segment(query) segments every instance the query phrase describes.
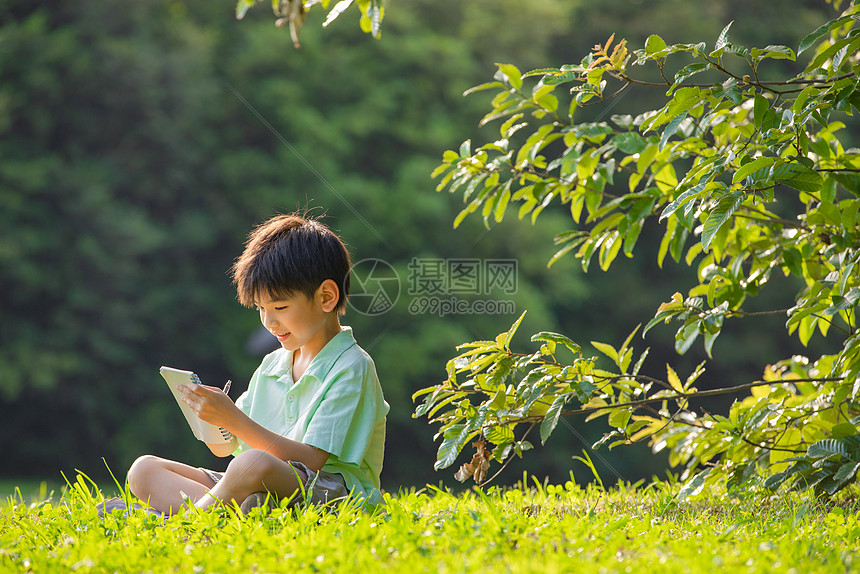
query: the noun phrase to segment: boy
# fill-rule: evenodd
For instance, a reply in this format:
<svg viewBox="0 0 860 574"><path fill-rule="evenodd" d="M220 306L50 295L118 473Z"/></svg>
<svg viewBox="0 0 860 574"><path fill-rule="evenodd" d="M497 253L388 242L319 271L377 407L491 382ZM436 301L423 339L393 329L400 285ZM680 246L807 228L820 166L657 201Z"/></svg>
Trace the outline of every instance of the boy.
<svg viewBox="0 0 860 574"><path fill-rule="evenodd" d="M245 249L231 270L239 301L246 306L256 306L263 325L279 340L281 348L266 356L252 378L247 391L234 404L222 390L213 386L180 387L184 400L203 420L229 430L234 436L230 443L207 446L218 456L235 455L223 474L148 455L137 459L128 472L130 490L153 509L166 515L182 512L184 494L200 510L219 502L240 504L243 510L269 493L277 499L305 496L309 501L326 503L351 493L372 504L380 503L379 484L388 411L371 357L356 344L350 328L340 326L339 315L343 313L349 293L350 256L340 239L320 222L295 215L279 215L263 223L250 234Z"/></svg>

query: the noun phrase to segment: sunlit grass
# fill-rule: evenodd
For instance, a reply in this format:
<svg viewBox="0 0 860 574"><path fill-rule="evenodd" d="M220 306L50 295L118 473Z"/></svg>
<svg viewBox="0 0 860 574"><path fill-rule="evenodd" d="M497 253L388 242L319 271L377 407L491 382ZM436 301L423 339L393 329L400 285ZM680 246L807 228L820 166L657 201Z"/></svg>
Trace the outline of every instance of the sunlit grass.
<svg viewBox="0 0 860 574"><path fill-rule="evenodd" d="M573 483L546 485L533 480L526 488L475 490L456 495L434 487L386 495L386 507L370 512L347 504L334 513L313 507L297 511L256 509L245 517L224 509L162 519L141 511L99 518L94 506L102 497L93 484L81 477L60 497L25 502L9 500L0 509L0 571L191 572L254 572L315 571L371 573L379 570L418 572L707 572L726 569L730 572L860 572L860 559L856 558L860 527L857 499L850 493L829 504L793 494L735 499L716 494L687 502L678 502L675 488L664 483L636 486L624 485L605 491L597 487L580 488Z"/></svg>
<svg viewBox="0 0 860 574"><path fill-rule="evenodd" d="M6 502L10 497L16 500L32 501L37 500L42 500L46 498L59 496L65 490L66 485L56 480L24 479L0 478L0 502Z"/></svg>

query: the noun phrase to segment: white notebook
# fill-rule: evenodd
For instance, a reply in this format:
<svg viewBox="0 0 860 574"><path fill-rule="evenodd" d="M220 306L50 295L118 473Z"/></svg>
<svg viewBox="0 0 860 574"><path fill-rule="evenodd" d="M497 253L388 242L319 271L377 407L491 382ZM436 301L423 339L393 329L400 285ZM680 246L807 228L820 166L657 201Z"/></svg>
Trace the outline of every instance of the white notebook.
<svg viewBox="0 0 860 574"><path fill-rule="evenodd" d="M177 389L177 385L193 386L202 383L194 372L162 366L159 371L165 380L196 438L204 442L212 444L229 443L233 436L228 430L222 428L202 420L182 399L182 393Z"/></svg>

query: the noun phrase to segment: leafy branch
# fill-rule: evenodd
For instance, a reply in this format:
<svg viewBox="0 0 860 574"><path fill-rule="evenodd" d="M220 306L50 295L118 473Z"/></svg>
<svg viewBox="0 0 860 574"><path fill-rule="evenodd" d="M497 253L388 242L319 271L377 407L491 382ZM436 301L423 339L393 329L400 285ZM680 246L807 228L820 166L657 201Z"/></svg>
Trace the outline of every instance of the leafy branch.
<svg viewBox="0 0 860 574"><path fill-rule="evenodd" d="M697 268L698 283L661 304L642 330L643 336L659 324L676 322L675 349L681 355L700 339L710 358L725 321L781 312L786 317L785 330L805 345L818 333L839 347L813 360L798 356L765 366L762 380L700 391L692 385L705 372L702 364L683 381L668 364L665 378L641 374L648 349L633 364L632 333L620 347L591 342L617 369L605 370L575 342L557 333L541 332L531 338L541 348L533 353L512 353L509 343L520 322L493 341L477 341L460 347L461 354L448 362L448 379L416 394L417 414L440 426L436 468L450 467L465 444L479 436L494 447L482 460L504 462L533 448L524 436L517 438L516 425L537 424L544 443L562 416L585 414L588 420L604 416L612 429L598 444L618 445L647 439L655 450L668 449L672 465L684 465L690 491L720 480L732 489L746 485L772 488L791 480L793 486L833 493L856 477L860 455L849 443L860 436L860 334L856 319L860 288L860 153L839 142L845 116L860 110L860 36L854 31L860 8L853 6L805 37L795 51L785 45L751 49L731 43L728 24L713 44L668 44L656 34L648 38L643 49L631 51L623 39L598 45L578 63L522 73L512 64L500 64L493 80L466 92L496 92L481 125L500 121L499 138L476 147L467 139L457 151L447 150L433 176L440 178L437 191L461 192L465 205L453 223L479 212L487 226L512 211L534 222L554 201L569 210L572 228L556 236L557 251L548 264L573 256L587 272L593 259L606 271L621 253L631 258L645 223L652 220L664 230L656 255L660 267L667 256ZM579 107L607 103L633 84L666 92L663 106L637 115L614 114L606 121L581 122L576 120ZM791 309L745 312L744 303L766 290L777 273L803 282ZM780 80L762 79L765 66L775 60L794 61L804 53L810 59L801 74ZM741 394L726 416L692 409L689 402L727 393ZM633 77L636 66L655 66L662 82L652 82ZM729 58L737 58L746 68L744 73L730 71ZM697 84L693 78L706 72L721 80ZM667 62L683 60L671 78Z"/></svg>

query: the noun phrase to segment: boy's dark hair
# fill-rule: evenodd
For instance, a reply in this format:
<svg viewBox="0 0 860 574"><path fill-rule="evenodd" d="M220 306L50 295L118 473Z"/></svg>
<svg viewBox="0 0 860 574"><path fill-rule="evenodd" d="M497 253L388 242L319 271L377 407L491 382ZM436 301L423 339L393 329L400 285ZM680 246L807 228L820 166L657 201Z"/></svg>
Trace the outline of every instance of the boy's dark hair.
<svg viewBox="0 0 860 574"><path fill-rule="evenodd" d="M351 259L343 242L325 225L314 219L292 214L275 216L256 227L249 235L243 253L236 261L231 270L232 279L237 289L237 296L241 304L249 307L254 305L257 298L262 295L277 300L293 296L300 292L311 299L323 281L331 278L339 287L339 298L336 310L338 314L343 314L349 296Z"/></svg>

